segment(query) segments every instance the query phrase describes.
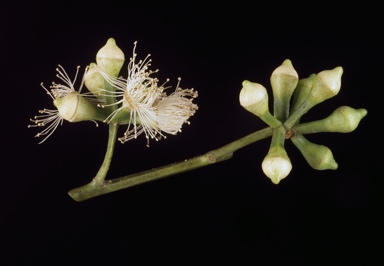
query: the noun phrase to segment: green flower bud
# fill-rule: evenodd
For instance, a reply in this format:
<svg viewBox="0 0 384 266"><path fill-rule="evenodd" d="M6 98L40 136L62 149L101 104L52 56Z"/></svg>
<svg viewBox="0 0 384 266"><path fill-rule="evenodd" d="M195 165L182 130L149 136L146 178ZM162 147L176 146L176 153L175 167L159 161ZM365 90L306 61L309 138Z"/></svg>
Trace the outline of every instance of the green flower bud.
<svg viewBox="0 0 384 266"><path fill-rule="evenodd" d="M102 108L98 108L76 92L74 91L65 96L60 98L56 98L53 103L57 108L61 117L66 120L70 122L91 121L104 121L107 117L107 115Z"/></svg>
<svg viewBox="0 0 384 266"><path fill-rule="evenodd" d="M311 142L306 139L303 135L294 135L291 139L294 145L299 149L303 156L311 167L317 170L328 170L326 169L335 170L338 168L338 164L334 159L332 152L329 148L323 145L319 145Z"/></svg>
<svg viewBox="0 0 384 266"><path fill-rule="evenodd" d="M266 176L269 177L274 184L277 184L289 174L292 168L291 162L284 148L285 136L285 131L283 127L278 127L280 128L275 129L273 133L270 148L267 155L264 159L262 163L262 169Z"/></svg>
<svg viewBox="0 0 384 266"><path fill-rule="evenodd" d="M309 122L297 125L293 129L296 134L304 134L322 132L332 132L347 133L351 132L356 129L362 118L367 115L367 110L362 108L360 109L356 109L346 106L341 106L334 111L331 115L323 119Z"/></svg>
<svg viewBox="0 0 384 266"><path fill-rule="evenodd" d="M290 101L292 95L298 83L298 75L295 69L294 69L290 60L286 59L279 67L274 70L270 78L270 80L273 92L274 102L274 115L278 120L283 121L288 118Z"/></svg>
<svg viewBox="0 0 384 266"><path fill-rule="evenodd" d="M339 66L331 70L326 70L319 72L313 82L312 88L309 95L308 100L312 102L312 106L316 105L338 94L341 86L341 77L343 73L343 69Z"/></svg>
<svg viewBox="0 0 384 266"><path fill-rule="evenodd" d="M105 88L105 81L103 77L99 72L96 67L96 63L91 63L87 72L84 79L84 83L88 90L99 99L105 99L105 96L102 95L105 93L102 93Z"/></svg>
<svg viewBox="0 0 384 266"><path fill-rule="evenodd" d="M245 79L242 84L243 86L239 96L240 104L248 111L259 117L270 126L274 128L280 126L281 122L276 119L269 111L268 102L268 94L266 88L260 84L251 82Z"/></svg>
<svg viewBox="0 0 384 266"><path fill-rule="evenodd" d="M124 54L121 49L117 46L115 41L113 38L109 38L105 46L102 47L98 52L96 56L96 61L101 70L113 77L117 77L118 76L122 66L123 66L125 58Z"/></svg>
<svg viewBox="0 0 384 266"><path fill-rule="evenodd" d="M293 99L291 107L291 112L293 112L298 109L301 104L306 100L309 94L312 87L313 82L316 76L316 74L312 74L307 78L300 79L295 90L293 94Z"/></svg>
<svg viewBox="0 0 384 266"><path fill-rule="evenodd" d="M293 127L301 117L303 115L310 109L314 106L338 94L341 86L341 78L343 71L342 67L336 67L335 69L322 71L317 74L313 81L312 87L307 98L295 111L290 114L290 116L284 123L285 128L289 129Z"/></svg>

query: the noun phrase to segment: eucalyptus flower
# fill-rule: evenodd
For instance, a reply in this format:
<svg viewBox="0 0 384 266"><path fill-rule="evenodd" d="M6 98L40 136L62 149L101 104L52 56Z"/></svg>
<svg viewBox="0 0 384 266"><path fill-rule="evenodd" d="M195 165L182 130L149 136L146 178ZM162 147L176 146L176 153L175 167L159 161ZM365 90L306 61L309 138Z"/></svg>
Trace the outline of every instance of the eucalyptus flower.
<svg viewBox="0 0 384 266"><path fill-rule="evenodd" d="M132 56L128 64L128 74L127 78L111 76L100 68L99 71L106 81L112 85L116 90L103 92L105 97L115 97L116 101L110 104L100 104L101 107L118 106L107 118L105 122L109 123L124 124L128 125L124 135L118 139L122 143L135 139L144 132L147 139L147 147L150 139L159 140L166 137L163 132L171 134L175 134L180 131L183 124L188 122L189 118L193 115L198 108L196 104L192 103L193 99L197 97L198 93L193 89L181 89L179 86L180 80L174 92L169 95L164 91L170 87L164 87L169 80L158 86L158 79L151 76L159 70L150 70L151 62L150 53L142 60L137 61L136 46L137 42L135 42Z"/></svg>
<svg viewBox="0 0 384 266"><path fill-rule="evenodd" d="M53 82L49 91L41 82L41 86L51 98L54 104L57 109L45 109L39 110L40 115L35 116L30 121L35 123L27 127L46 127L34 137L46 136L39 144L44 142L49 136L51 136L58 126L63 124L64 120L71 122L87 121L88 120L95 122L97 126L96 120L101 121L105 119L106 115L102 109L96 106L97 99L89 92L81 93L82 88L84 84L84 76L86 75L88 68L85 69L82 81L78 90L75 89L74 85L76 81L80 67L78 67L73 81L72 82L63 67L60 65L56 68L57 74L57 78L64 82L65 85Z"/></svg>

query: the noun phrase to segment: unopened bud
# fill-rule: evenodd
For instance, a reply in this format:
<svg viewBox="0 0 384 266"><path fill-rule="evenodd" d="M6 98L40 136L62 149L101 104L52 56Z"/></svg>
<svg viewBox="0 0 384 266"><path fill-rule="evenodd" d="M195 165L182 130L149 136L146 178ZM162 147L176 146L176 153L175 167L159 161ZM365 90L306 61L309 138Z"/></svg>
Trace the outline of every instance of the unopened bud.
<svg viewBox="0 0 384 266"><path fill-rule="evenodd" d="M125 58L124 54L121 49L117 46L115 41L113 38L109 38L105 46L102 47L98 52L96 56L96 61L101 70L113 77L117 77L119 74L120 70L124 63Z"/></svg>
<svg viewBox="0 0 384 266"><path fill-rule="evenodd" d="M278 184L281 180L288 176L292 168L291 162L284 148L285 134L285 130L281 127L274 130L272 137L271 144L267 155L264 159L262 163L262 169L266 176L269 177L274 184Z"/></svg>
<svg viewBox="0 0 384 266"><path fill-rule="evenodd" d="M303 115L314 106L338 94L341 86L341 78L343 71L342 67L337 67L331 70L325 70L318 73L314 78L313 82L312 87L306 100L302 104L298 106L296 110L291 113L289 118L284 122L284 126L288 129L292 128L299 120L301 117Z"/></svg>
<svg viewBox="0 0 384 266"><path fill-rule="evenodd" d="M341 77L343 73L343 69L339 66L331 70L326 70L319 72L313 82L312 88L310 92L309 99L312 103L312 107L313 106L330 98L338 94L341 86Z"/></svg>
<svg viewBox="0 0 384 266"><path fill-rule="evenodd" d="M103 77L99 72L96 67L95 63L91 63L85 77L84 81L85 85L90 92L95 96L100 99L105 99L105 96L103 96L103 92L105 89L105 81Z"/></svg>
<svg viewBox="0 0 384 266"><path fill-rule="evenodd" d="M240 104L248 111L261 118L265 122L272 127L276 127L281 125L281 122L276 119L269 111L268 102L268 95L267 91L265 87L258 83L254 83L247 80L244 80L242 84L243 86L239 96Z"/></svg>
<svg viewBox="0 0 384 266"><path fill-rule="evenodd" d="M362 118L364 118L367 114L367 110L362 108L360 109L356 109L346 106L341 106L335 110L332 114L327 117L323 119L309 122L297 125L293 128L296 133L304 134L322 132L332 132L347 133L351 132L356 129Z"/></svg>
<svg viewBox="0 0 384 266"><path fill-rule="evenodd" d="M327 147L323 145L319 145L311 142L306 139L303 135L296 135L290 138L293 143L300 151L303 156L311 167L317 170L335 170L339 167L336 161L335 161L331 150Z"/></svg>
<svg viewBox="0 0 384 266"><path fill-rule="evenodd" d="M290 100L293 93L298 83L298 75L295 69L294 69L290 60L286 59L279 67L274 70L270 78L270 82L272 87L274 100L274 115L278 120L283 121L288 118L290 105Z"/></svg>

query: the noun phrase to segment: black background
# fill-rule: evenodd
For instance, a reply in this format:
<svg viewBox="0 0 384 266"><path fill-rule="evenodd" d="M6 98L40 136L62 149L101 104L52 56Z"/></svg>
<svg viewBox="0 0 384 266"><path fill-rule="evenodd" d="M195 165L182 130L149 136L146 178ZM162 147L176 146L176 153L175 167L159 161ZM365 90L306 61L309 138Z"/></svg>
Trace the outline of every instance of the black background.
<svg viewBox="0 0 384 266"><path fill-rule="evenodd" d="M52 2L31 1L24 3L18 1L1 6L1 31L2 127L0 215L3 265L112 265L141 265L154 259L158 263L176 262L181 266L190 261L200 262L238 260L250 265L333 265L345 262L363 262L367 265L376 260L382 236L381 221L381 172L377 160L381 155L379 124L373 129L374 110L373 99L379 99L382 86L382 20L379 8L366 2L345 4L333 2L289 3L247 2L235 1L222 4L175 1L159 3L124 1L89 2L73 1ZM78 64L83 67L95 60L96 53L111 36L129 59L136 40L139 59L150 53L160 81L170 78L170 84L175 87L178 77L182 78L181 87L199 90L198 111L181 133L146 147L144 135L135 141L117 145L108 178L114 178L190 158L221 146L264 127L264 122L241 108L238 97L244 79L263 84L270 91L269 76L286 59L290 59L301 78L338 66L343 66L342 86L338 95L315 107L302 118L307 121L325 117L341 105L367 109L368 113L355 131L347 134L325 133L308 136L310 141L330 147L340 167L334 171L317 171L310 168L296 148L288 140L286 148L293 165L290 175L278 185L273 185L261 170L261 163L268 150L269 139L259 141L236 152L232 159L210 166L98 197L84 202L75 202L66 194L69 190L90 182L102 162L106 146L107 127L102 125L96 128L92 122L73 124L66 122L42 145L34 136L39 130L26 128L30 119L42 108L52 108L51 100L40 87L41 82L48 84L55 79L55 68L60 63L72 77Z"/></svg>

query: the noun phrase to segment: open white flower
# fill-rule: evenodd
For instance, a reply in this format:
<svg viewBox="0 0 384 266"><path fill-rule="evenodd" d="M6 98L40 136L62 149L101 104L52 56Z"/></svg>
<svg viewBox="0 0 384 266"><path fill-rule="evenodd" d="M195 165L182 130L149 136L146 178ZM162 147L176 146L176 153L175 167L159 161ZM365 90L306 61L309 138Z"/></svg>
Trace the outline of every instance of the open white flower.
<svg viewBox="0 0 384 266"><path fill-rule="evenodd" d="M123 136L118 139L121 143L137 138L140 134L144 133L147 139L147 147L150 139L159 140L166 137L163 133L175 134L181 130L182 124L187 123L188 119L194 114L197 109L197 105L192 103L192 100L197 97L197 92L192 89L182 89L177 86L176 90L169 96L163 91L168 88L164 86L169 80L159 86L158 79L151 76L153 74L158 72L158 70L149 70L151 63L150 54L143 60L136 61L137 54L135 52L137 42L134 43L133 55L130 59L128 66L128 78L114 78L99 69L102 76L117 90L113 92L105 91L105 97L116 97L116 102L108 105L100 105L104 107L114 105L118 106L108 117L105 122L110 123L129 124Z"/></svg>
<svg viewBox="0 0 384 266"><path fill-rule="evenodd" d="M197 105L192 103L192 100L198 96L198 92L193 89L181 89L178 84L174 92L168 96L164 94L161 99L156 106L156 111L158 127L163 131L170 134L174 135L181 131L181 128L184 123L189 123L188 119L195 114L196 110L199 109Z"/></svg>
<svg viewBox="0 0 384 266"><path fill-rule="evenodd" d="M35 124L29 125L27 127L45 127L45 129L38 133L35 137L46 136L39 144L44 142L49 136L51 136L58 126L63 124L64 119L70 122L75 122L89 120L93 121L99 115L95 115L95 111L93 105L88 100L94 101L92 94L88 92L81 94L81 90L84 83L84 77L88 69L88 66L85 70L83 78L80 85L79 90L75 89L74 85L76 81L80 67L78 67L73 81L72 82L62 66L60 65L56 69L58 78L64 82L64 85L54 82L53 81L49 91L41 82L41 86L53 100L53 102L57 109L45 109L39 110L40 115L36 116L32 119L29 120Z"/></svg>

